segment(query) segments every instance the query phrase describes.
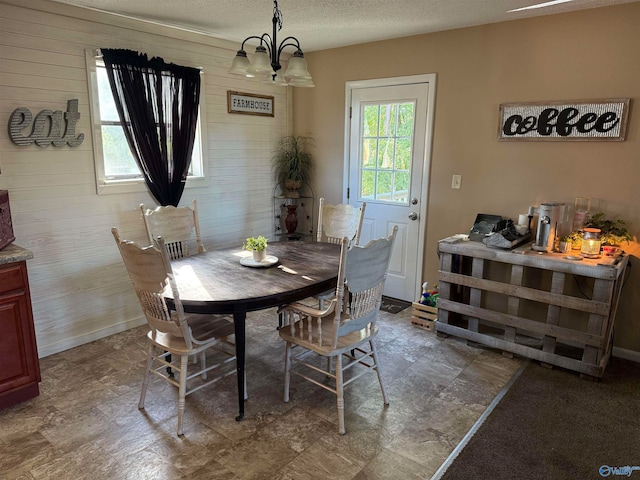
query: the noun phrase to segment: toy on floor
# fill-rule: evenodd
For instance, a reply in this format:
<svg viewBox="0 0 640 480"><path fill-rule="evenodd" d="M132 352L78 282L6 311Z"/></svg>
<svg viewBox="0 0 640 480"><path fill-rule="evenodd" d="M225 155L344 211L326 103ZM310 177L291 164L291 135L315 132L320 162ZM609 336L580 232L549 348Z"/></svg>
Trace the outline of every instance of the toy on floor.
<svg viewBox="0 0 640 480"><path fill-rule="evenodd" d="M437 307L437 303L438 293L437 286L433 289L428 289L428 282L424 282L422 286L422 295L420 301L421 304L426 305L433 307Z"/></svg>

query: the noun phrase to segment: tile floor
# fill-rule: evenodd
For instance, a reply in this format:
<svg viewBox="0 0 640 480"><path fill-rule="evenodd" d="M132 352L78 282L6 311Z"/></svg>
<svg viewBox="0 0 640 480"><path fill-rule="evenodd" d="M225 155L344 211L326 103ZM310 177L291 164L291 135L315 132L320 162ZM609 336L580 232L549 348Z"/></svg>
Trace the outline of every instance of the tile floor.
<svg viewBox="0 0 640 480"><path fill-rule="evenodd" d="M465 341L451 337L443 339L410 323L410 307L396 315L381 312L381 332L378 343L391 406L384 408L376 375L365 375L346 388L346 436L338 435L334 394L293 376L290 403L282 402L284 347L275 330L275 311L249 313L247 328L247 374L249 398L244 421L236 423L237 405L234 374L186 398L185 437L176 437L175 389L158 379L150 384L145 411L138 410L137 405L147 348L144 326L41 359L42 380L40 397L0 412L0 480L194 479L346 479L361 480L384 479L429 479L520 365L522 360L504 358L498 351L467 346Z"/></svg>

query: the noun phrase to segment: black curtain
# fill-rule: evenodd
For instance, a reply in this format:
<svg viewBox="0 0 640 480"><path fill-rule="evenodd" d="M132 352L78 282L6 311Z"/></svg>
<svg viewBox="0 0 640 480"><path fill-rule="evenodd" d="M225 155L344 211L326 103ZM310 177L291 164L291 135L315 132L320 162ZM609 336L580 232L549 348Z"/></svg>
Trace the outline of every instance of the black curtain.
<svg viewBox="0 0 640 480"><path fill-rule="evenodd" d="M148 189L160 205L178 205L184 189L191 159L196 130L201 82L199 69L169 64L159 57L148 59L146 54L123 49L101 49L116 107L131 151L144 177Z"/></svg>

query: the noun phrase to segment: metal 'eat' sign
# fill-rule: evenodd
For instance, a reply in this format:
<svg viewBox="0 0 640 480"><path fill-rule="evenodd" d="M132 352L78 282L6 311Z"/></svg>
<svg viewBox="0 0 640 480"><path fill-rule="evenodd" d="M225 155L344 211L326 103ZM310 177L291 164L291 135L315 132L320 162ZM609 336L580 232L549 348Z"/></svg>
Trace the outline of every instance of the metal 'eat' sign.
<svg viewBox="0 0 640 480"><path fill-rule="evenodd" d="M76 123L80 117L78 110L78 99L68 100L66 112L45 109L38 113L33 121L33 115L29 109L22 107L13 111L9 120L9 134L13 143L19 146L28 146L34 143L39 146L45 147L51 145L58 147L66 145L73 147L79 146L84 141L84 134L75 135ZM32 127L32 131L25 135L22 131L28 127Z"/></svg>

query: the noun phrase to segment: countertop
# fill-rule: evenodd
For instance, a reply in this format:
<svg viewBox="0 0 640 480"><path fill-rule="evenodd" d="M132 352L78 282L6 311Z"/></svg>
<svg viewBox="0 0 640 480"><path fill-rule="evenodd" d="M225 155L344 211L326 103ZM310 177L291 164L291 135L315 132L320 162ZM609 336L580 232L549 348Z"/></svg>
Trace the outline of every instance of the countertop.
<svg viewBox="0 0 640 480"><path fill-rule="evenodd" d="M511 250L507 249L493 248L488 247L481 242L460 240L455 236L438 241L438 251L453 254L457 254L505 263L545 269L589 277L605 279L615 279L625 270L629 257L623 252L616 257L601 257L594 259L583 258L577 254L571 255L560 253L542 253L530 249L533 242L519 246Z"/></svg>
<svg viewBox="0 0 640 480"><path fill-rule="evenodd" d="M11 244L0 250L0 265L12 263L26 260L34 258L33 253L29 250L25 248L19 246L15 244Z"/></svg>

